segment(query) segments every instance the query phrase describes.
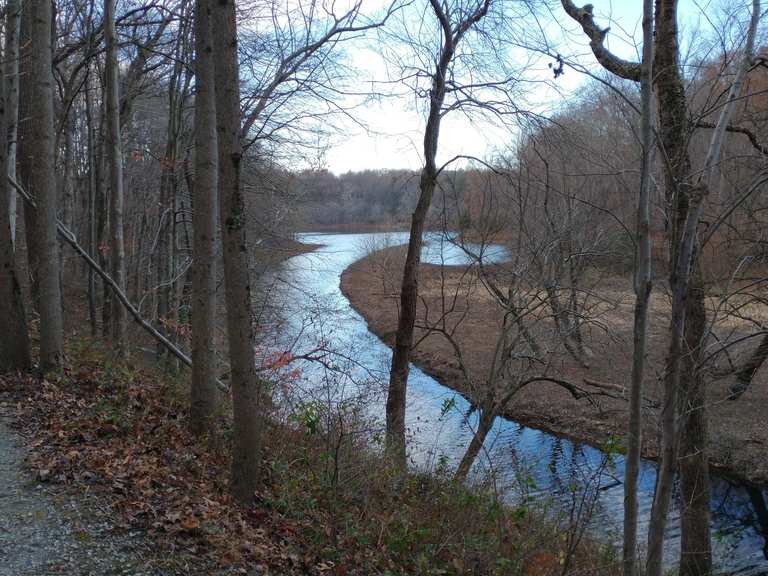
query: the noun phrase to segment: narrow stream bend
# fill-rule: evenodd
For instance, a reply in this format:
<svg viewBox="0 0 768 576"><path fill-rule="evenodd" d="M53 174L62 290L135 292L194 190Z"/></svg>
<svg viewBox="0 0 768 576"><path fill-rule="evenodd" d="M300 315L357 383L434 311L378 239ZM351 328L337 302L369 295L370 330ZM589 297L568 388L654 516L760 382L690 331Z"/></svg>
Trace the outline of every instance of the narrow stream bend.
<svg viewBox="0 0 768 576"><path fill-rule="evenodd" d="M366 321L354 311L340 289L340 276L344 270L374 246L382 246L385 238L389 243L402 244L407 242L407 233L343 234L323 234L305 233L298 238L304 243L323 245L318 251L289 258L276 272L265 275L264 283L271 301L277 303L281 324L279 348L292 346L297 351L316 349L320 344L341 354L333 361L347 373L345 377L314 364L304 367L298 387L317 392L317 382L324 382L323 391L329 401L339 402L365 395L370 416L380 422L384 415L383 393L391 357L391 350L368 330ZM539 493L560 497L569 493L575 478L589 477L603 460L603 454L597 449L526 427L508 419L498 418L476 466L483 467L491 462L498 475L507 476L511 484L524 473L527 486ZM712 475L712 529L715 562L720 573L747 575L768 574L768 492ZM465 399L414 366L411 370L408 389L409 456L416 466L432 467L439 463L456 464L472 436L466 418L470 406ZM602 474L599 480L599 507L592 521L592 528L609 540L619 536L623 508L622 463L619 458L612 475ZM655 478L655 464L644 460L641 469L640 535L644 533L649 515ZM460 263L463 254L446 242L440 250L433 239L423 254L423 261ZM679 524L676 515L668 527L666 558L671 564L677 561L679 546ZM446 401L456 402L452 410L442 414Z"/></svg>

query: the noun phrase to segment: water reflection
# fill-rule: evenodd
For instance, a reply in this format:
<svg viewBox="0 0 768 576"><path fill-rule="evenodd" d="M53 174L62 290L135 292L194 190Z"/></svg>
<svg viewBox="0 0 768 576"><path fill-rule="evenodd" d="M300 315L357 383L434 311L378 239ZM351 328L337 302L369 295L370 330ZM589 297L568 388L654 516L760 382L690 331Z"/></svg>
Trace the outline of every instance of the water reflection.
<svg viewBox="0 0 768 576"><path fill-rule="evenodd" d="M323 393L327 402L353 402L365 397L374 437L383 424L383 401L391 351L368 330L365 320L352 309L340 291L340 274L378 240L396 244L408 241L405 233L393 234L303 234L301 241L324 245L319 251L291 258L276 271L264 275L263 286L269 288L271 321L280 326L269 346L281 349L293 348L297 354L316 352L325 362L308 364L292 388L302 394ZM619 457L606 464L606 456L597 450L498 417L474 468L480 475L492 465L498 479L510 486L523 486L532 493L571 499L574 484L590 482L601 503L592 527L609 540L618 540L623 507L622 461ZM415 466L456 465L471 438L478 416L465 399L412 366L408 392L409 455ZM713 476L711 493L714 557L722 573L747 575L768 574L768 513L765 490L738 484L723 477ZM458 265L468 260L466 255L436 235L425 246L423 261ZM639 478L641 534L646 531L655 479L655 464L644 460ZM679 521L675 509L668 528L665 558L674 563L679 553ZM486 260L503 260L507 253L500 246L483 253ZM451 398L456 408L443 415L442 408Z"/></svg>

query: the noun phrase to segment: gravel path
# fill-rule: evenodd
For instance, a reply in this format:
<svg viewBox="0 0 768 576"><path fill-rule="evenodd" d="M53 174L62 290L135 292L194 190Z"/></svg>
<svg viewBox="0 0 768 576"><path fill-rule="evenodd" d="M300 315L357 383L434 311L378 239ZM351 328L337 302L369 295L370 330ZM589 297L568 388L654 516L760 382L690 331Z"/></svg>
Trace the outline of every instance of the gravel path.
<svg viewBox="0 0 768 576"><path fill-rule="evenodd" d="M18 437L9 427L10 418L0 402L0 576L52 576L60 574L70 576L105 576L120 575L153 576L173 574L189 574L195 571L180 565L177 558L171 567L168 561L152 557L141 534L116 531L109 520L108 511L100 508L96 498L89 494L75 493L63 486L49 486L37 482L23 464L24 452Z"/></svg>

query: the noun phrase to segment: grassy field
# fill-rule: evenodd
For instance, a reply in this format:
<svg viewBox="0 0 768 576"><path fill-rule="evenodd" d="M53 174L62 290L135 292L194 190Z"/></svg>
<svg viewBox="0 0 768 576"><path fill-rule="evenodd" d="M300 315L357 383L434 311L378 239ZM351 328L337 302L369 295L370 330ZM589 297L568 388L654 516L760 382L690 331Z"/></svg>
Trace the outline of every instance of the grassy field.
<svg viewBox="0 0 768 576"><path fill-rule="evenodd" d="M471 397L483 393L482 384L492 360L503 313L487 290L463 268L425 265L421 269L419 318L422 325L428 314L432 321L439 317L447 300L446 325L456 326L455 337L475 385L468 387L451 344L440 334L417 329L418 345L414 352L414 363L436 376L441 382ZM621 393L630 380L634 296L629 277L593 270L588 273L582 290L590 295L589 317L584 326L584 342L588 351L588 367L581 366L555 342L552 321L543 314L531 329L548 347L546 366L541 369L547 375L573 382L590 390L589 382L603 384ZM749 391L736 401L726 399L731 376L719 376L727 362L722 353L705 373L710 419L710 453L713 465L741 478L763 484L768 483L768 464L764 457L768 441L768 423L762 415L768 399L767 368L760 369ZM597 397L595 403L576 399L556 384L538 383L521 390L506 407L506 415L524 423L597 445L626 430L627 404L623 399ZM341 286L355 309L365 317L371 330L392 346L396 327L399 283L404 247L396 247L373 253L345 270ZM645 456L656 456L657 411L652 404L660 398L659 376L663 373L671 301L660 285L653 293L646 388ZM724 302L713 290L707 302L710 319L715 318L712 331L722 339L734 340L755 330L751 320L766 320L766 308L753 303L751 293ZM758 342L754 339L729 349L735 362ZM712 349L721 344L712 338Z"/></svg>

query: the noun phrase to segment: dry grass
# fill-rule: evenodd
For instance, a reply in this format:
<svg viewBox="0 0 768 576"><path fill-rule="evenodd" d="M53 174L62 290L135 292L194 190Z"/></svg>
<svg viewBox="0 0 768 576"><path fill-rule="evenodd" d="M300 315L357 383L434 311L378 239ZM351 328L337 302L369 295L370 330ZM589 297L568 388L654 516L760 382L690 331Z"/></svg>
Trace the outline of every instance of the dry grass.
<svg viewBox="0 0 768 576"><path fill-rule="evenodd" d="M539 339L549 344L547 374L581 384L588 380L625 387L629 381L631 370L634 295L629 277L594 269L586 277L583 287L590 301L589 318L584 328L585 342L591 353L588 370L575 362L557 343L551 320L541 314L531 328ZM768 482L768 465L764 457L768 439L768 425L761 414L768 398L767 366L756 375L752 388L737 401L727 400L729 377L717 377L727 362L727 356L720 352L706 368L710 423L710 453L713 464L746 479L762 483ZM428 310L432 320L440 314L443 294L460 293L456 306L448 317L454 323L465 315L456 333L470 371L482 379L490 364L500 327L501 311L485 289L466 277L464 270L427 265L421 269L419 317L423 320ZM626 401L602 398L596 407L587 402L574 400L570 394L552 383L525 389L514 397L507 410L509 416L523 423L599 445L614 435L623 435L627 412ZM403 259L403 248L391 248L354 263L342 276L342 289L357 310L364 315L371 329L391 345L397 318L398 282ZM708 355L728 342L754 332L756 323L768 322L763 285L749 286L743 281L711 283L707 300L708 316L715 321ZM646 395L652 401L660 398L660 377L663 372L669 325L670 299L661 280L653 290ZM452 347L439 335L434 334L421 341L414 353L414 361L449 386L471 395L457 366ZM655 457L656 415L655 410L646 410L644 455ZM735 362L757 344L753 339L728 349ZM416 337L425 336L422 329Z"/></svg>

